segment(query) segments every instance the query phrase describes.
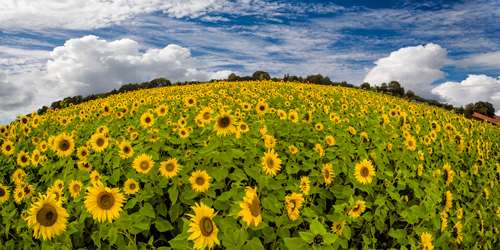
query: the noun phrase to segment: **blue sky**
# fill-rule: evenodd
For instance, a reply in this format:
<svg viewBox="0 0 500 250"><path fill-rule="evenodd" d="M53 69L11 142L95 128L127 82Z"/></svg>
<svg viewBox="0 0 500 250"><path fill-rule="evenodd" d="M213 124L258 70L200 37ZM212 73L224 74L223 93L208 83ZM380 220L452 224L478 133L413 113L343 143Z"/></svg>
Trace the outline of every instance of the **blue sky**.
<svg viewBox="0 0 500 250"><path fill-rule="evenodd" d="M481 100L491 102L500 112L500 3L496 1L364 1L341 0L335 1L186 0L137 0L107 1L3 0L0 9L0 116L0 124L10 123L17 115L23 115L68 96L106 92L130 82L141 82L151 78L164 77L173 81L221 79L234 72L241 76L250 75L257 70L266 70L273 77L281 77L285 74L304 76L319 73L336 81L344 81L357 85L367 81L373 85L396 80L419 95L460 106Z"/></svg>

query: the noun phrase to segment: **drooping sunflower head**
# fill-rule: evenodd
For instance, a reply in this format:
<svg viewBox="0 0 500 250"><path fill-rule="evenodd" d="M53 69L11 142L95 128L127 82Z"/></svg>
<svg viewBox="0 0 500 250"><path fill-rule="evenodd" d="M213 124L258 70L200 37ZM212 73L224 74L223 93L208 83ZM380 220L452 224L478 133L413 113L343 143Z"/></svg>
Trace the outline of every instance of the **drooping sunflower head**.
<svg viewBox="0 0 500 250"><path fill-rule="evenodd" d="M301 178L300 185L299 187L302 192L304 195L308 195L310 190L310 181L308 177L306 176L302 176Z"/></svg>
<svg viewBox="0 0 500 250"><path fill-rule="evenodd" d="M32 206L26 219L29 227L34 229L33 236L38 239L41 235L44 240L50 240L56 236L60 235L66 230L67 218L69 216L65 209L62 207L60 202L57 202L51 194L45 195L40 194L39 200L34 204Z"/></svg>
<svg viewBox="0 0 500 250"><path fill-rule="evenodd" d="M366 207L365 203L366 202L359 200L351 207L351 209L348 214L350 218L354 218L353 219L360 217L361 214L365 211Z"/></svg>
<svg viewBox="0 0 500 250"><path fill-rule="evenodd" d="M138 173L142 173L146 174L150 171L154 164L154 161L152 160L152 156L150 156L146 154L143 154L135 158L133 165L134 163L134 167Z"/></svg>
<svg viewBox="0 0 500 250"><path fill-rule="evenodd" d="M331 228L332 233L337 234L339 236L341 236L343 231L344 225L345 227L346 222L347 221L343 220L340 222L334 222Z"/></svg>
<svg viewBox="0 0 500 250"><path fill-rule="evenodd" d="M82 160L77 162L78 169L88 171L86 172L90 172L92 169L92 167L90 163L85 160Z"/></svg>
<svg viewBox="0 0 500 250"><path fill-rule="evenodd" d="M113 219L119 219L119 212L122 211L123 204L125 200L124 196L120 192L119 188L112 188L104 187L102 183L99 182L97 185L93 186L87 188L87 194L84 203L86 208L88 212L92 214L94 219L96 219L100 222L103 222L107 219L111 224Z"/></svg>
<svg viewBox="0 0 500 250"><path fill-rule="evenodd" d="M210 182L209 181L211 178L206 171L202 171L198 170L194 172L193 172L189 180L192 186L192 189L198 192L204 192L208 190L210 186Z"/></svg>
<svg viewBox="0 0 500 250"><path fill-rule="evenodd" d="M248 226L252 225L256 227L261 221L262 223L261 212L261 204L256 192L256 190L251 188L252 187L248 187L245 189L246 193L245 197L243 197L243 202L239 204L242 209L238 214L239 216L243 216L243 221L247 223Z"/></svg>
<svg viewBox="0 0 500 250"><path fill-rule="evenodd" d="M302 203L304 199L301 194L293 193L292 194L291 196L287 196L285 197L286 207L289 218L293 221L297 220L299 216L299 209L302 205Z"/></svg>
<svg viewBox="0 0 500 250"><path fill-rule="evenodd" d="M458 244L460 244L462 242L463 238L462 226L461 221L458 221L455 225L455 229L452 233L453 237L455 238L455 242Z"/></svg>

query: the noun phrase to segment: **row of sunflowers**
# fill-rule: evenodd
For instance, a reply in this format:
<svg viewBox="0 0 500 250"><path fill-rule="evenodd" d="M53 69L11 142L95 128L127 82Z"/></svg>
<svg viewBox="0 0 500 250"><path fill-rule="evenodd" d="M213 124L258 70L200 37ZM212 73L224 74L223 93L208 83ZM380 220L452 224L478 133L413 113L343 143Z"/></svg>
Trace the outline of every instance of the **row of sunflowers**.
<svg viewBox="0 0 500 250"><path fill-rule="evenodd" d="M247 82L220 82L142 90L115 95L39 115L35 112L12 124L0 127L0 203L1 207L0 246L10 249L65 249L92 248L113 249L435 249L498 249L500 209L498 189L500 178L499 128L489 124L466 119L451 112L421 104L412 103L386 95L348 88L285 82L251 81Z"/></svg>

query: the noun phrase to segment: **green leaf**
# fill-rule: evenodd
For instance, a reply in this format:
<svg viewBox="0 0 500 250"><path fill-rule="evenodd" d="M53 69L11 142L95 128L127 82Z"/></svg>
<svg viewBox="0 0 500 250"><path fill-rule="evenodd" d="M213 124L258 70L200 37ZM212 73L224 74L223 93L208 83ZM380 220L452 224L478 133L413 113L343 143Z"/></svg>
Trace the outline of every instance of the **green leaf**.
<svg viewBox="0 0 500 250"><path fill-rule="evenodd" d="M109 240L110 245L113 245L116 241L118 233L116 228L114 227L112 227L109 231L107 236Z"/></svg>
<svg viewBox="0 0 500 250"><path fill-rule="evenodd" d="M155 225L159 232L164 232L170 230L172 230L174 228L170 222L160 217L158 217L155 222Z"/></svg>
<svg viewBox="0 0 500 250"><path fill-rule="evenodd" d="M314 234L309 232L299 232L299 236L309 244L312 244L314 239Z"/></svg>
<svg viewBox="0 0 500 250"><path fill-rule="evenodd" d="M236 230L235 235L235 240L238 247L239 248L244 245L248 238L248 234L246 230L247 229L239 229L241 230Z"/></svg>
<svg viewBox="0 0 500 250"><path fill-rule="evenodd" d="M391 228L388 234L392 237L397 239L398 242L403 245L406 244L407 240L406 239L406 235L407 233L405 229L399 229L395 230L392 228Z"/></svg>
<svg viewBox="0 0 500 250"><path fill-rule="evenodd" d="M170 188L168 191L169 197L173 205L174 204L175 204L177 200L179 192L176 186L175 185L171 187Z"/></svg>
<svg viewBox="0 0 500 250"><path fill-rule="evenodd" d="M181 197L181 201L182 199L185 200L191 200L197 197L198 197L199 193L191 189L192 190L190 190Z"/></svg>
<svg viewBox="0 0 500 250"><path fill-rule="evenodd" d="M311 222L310 227L310 229L312 233L312 234L317 235L315 234L320 234L322 235L326 233L326 230L322 224L316 219L315 219Z"/></svg>
<svg viewBox="0 0 500 250"><path fill-rule="evenodd" d="M214 178L217 182L221 182L222 181L228 176L229 172L227 168L225 167L216 167L212 169L212 173L211 173ZM228 160L227 162L229 162Z"/></svg>
<svg viewBox="0 0 500 250"><path fill-rule="evenodd" d="M265 250L265 249L261 242L257 237L254 237L243 246L243 250Z"/></svg>
<svg viewBox="0 0 500 250"><path fill-rule="evenodd" d="M229 178L237 182L240 182L244 180L247 180L248 178L244 171L238 168L235 168L233 172L229 176Z"/></svg>
<svg viewBox="0 0 500 250"><path fill-rule="evenodd" d="M137 213L135 213L131 215L133 222L129 231L129 232L133 234L137 234L143 231L148 230L149 230L150 226L150 219L147 218Z"/></svg>
<svg viewBox="0 0 500 250"><path fill-rule="evenodd" d="M191 250L193 249L189 242L185 239L177 239L177 237L168 242L170 245L172 249L181 250Z"/></svg>
<svg viewBox="0 0 500 250"><path fill-rule="evenodd" d="M348 240L352 239L351 238L351 228L349 226L345 226L342 231L343 236Z"/></svg>
<svg viewBox="0 0 500 250"><path fill-rule="evenodd" d="M99 231L95 231L92 235L91 237L94 242L95 245L99 247L97 248L101 248L101 240L100 240L101 238L100 233Z"/></svg>
<svg viewBox="0 0 500 250"><path fill-rule="evenodd" d="M221 231L222 232L227 233L231 233L239 229L237 226L237 222L234 218L228 217L220 220L219 220L217 224Z"/></svg>
<svg viewBox="0 0 500 250"><path fill-rule="evenodd" d="M230 198L234 196L234 192L233 191L234 189L231 190L223 193L217 198L217 201L221 201L221 202L229 200Z"/></svg>
<svg viewBox="0 0 500 250"><path fill-rule="evenodd" d="M165 217L167 215L168 211L166 205L163 203L161 203L156 206L156 210L157 210L159 214Z"/></svg>
<svg viewBox="0 0 500 250"><path fill-rule="evenodd" d="M147 201L139 211L141 215L147 216L151 218L155 218L155 212L152 205L149 203Z"/></svg>
<svg viewBox="0 0 500 250"><path fill-rule="evenodd" d="M277 181L273 178L269 178L267 181L266 188L270 190L274 190L281 189L282 187L281 183L278 181Z"/></svg>
<svg viewBox="0 0 500 250"><path fill-rule="evenodd" d="M295 237L293 238L285 238L283 239L286 247L291 250L296 250L309 249L309 246L307 242L301 238Z"/></svg>
<svg viewBox="0 0 500 250"><path fill-rule="evenodd" d="M113 223L118 227L130 228L131 225L133 221L130 215L124 212L120 213L120 218Z"/></svg>
<svg viewBox="0 0 500 250"><path fill-rule="evenodd" d="M172 222L176 222L175 221L179 215L180 215L184 212L182 206L180 204L176 204L172 206L169 212L170 212L170 217Z"/></svg>
<svg viewBox="0 0 500 250"><path fill-rule="evenodd" d="M274 195L275 194L269 193L266 198L262 199L262 206L266 209L268 209L274 212L280 214L281 212L281 208L280 210L281 205L280 203Z"/></svg>
<svg viewBox="0 0 500 250"><path fill-rule="evenodd" d="M326 233L323 237L325 242L328 244L332 244L337 240L338 236L338 235L330 233Z"/></svg>

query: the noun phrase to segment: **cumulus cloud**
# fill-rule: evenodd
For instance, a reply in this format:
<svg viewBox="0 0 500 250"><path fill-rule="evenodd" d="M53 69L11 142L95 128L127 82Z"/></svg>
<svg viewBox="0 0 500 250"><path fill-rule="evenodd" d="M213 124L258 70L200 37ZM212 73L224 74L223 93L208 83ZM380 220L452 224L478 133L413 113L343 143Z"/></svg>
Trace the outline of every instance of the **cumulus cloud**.
<svg viewBox="0 0 500 250"><path fill-rule="evenodd" d="M500 51L492 51L494 52L489 52L485 53L477 54L472 55L465 59L457 62L458 65L464 67L469 67L480 66L497 69L500 69Z"/></svg>
<svg viewBox="0 0 500 250"><path fill-rule="evenodd" d="M68 40L63 46L55 48L50 54L53 59L46 62L47 73L45 79L65 95L87 95L91 93L97 93L106 92L130 82L142 82L151 79L162 77L175 81L179 80L183 81L219 79L226 78L232 72L226 71L211 72L195 69L200 63L192 57L189 49L173 44L167 46L161 49L149 49L144 52L140 52L140 44L130 39L123 39L110 42L100 39L95 36L86 36L81 38Z"/></svg>
<svg viewBox="0 0 500 250"><path fill-rule="evenodd" d="M428 95L430 91L430 84L444 77L445 73L440 70L444 65L446 60L447 51L439 45L431 43L430 44L402 48L397 51L392 52L388 57L382 58L375 62L376 66L369 71L364 80L366 82L380 86L383 82L388 83L393 80L398 81L407 90L412 90L418 95Z"/></svg>
<svg viewBox="0 0 500 250"><path fill-rule="evenodd" d="M17 109L21 107L29 106L34 98L34 94L31 90L27 90L21 87L15 85L11 82L7 80L7 73L0 71L0 89L3 91L0 91L0 110L10 111Z"/></svg>
<svg viewBox="0 0 500 250"><path fill-rule="evenodd" d="M432 93L440 95L443 98L449 103L455 106L467 105L469 103L474 103L478 101L483 101L492 103L497 110L496 114L500 116L500 78L496 79L492 77L484 75L468 75L467 79L460 82L446 82L432 89Z"/></svg>

